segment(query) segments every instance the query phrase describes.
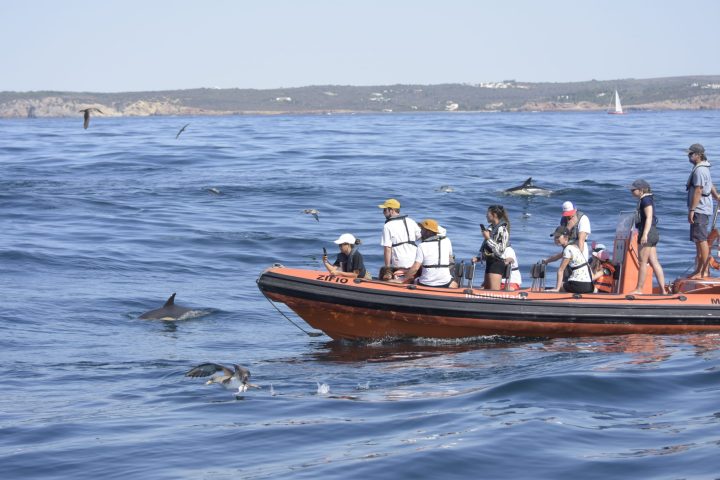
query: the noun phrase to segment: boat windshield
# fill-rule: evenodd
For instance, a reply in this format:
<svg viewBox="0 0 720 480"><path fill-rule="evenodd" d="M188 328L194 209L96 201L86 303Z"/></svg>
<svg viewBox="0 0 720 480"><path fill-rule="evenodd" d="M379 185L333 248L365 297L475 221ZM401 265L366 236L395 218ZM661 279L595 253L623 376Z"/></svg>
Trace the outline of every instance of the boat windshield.
<svg viewBox="0 0 720 480"><path fill-rule="evenodd" d="M623 263L628 243L628 239L630 239L635 225L635 211L629 212L625 212L621 211L618 220L613 247L613 262L617 265L622 265Z"/></svg>

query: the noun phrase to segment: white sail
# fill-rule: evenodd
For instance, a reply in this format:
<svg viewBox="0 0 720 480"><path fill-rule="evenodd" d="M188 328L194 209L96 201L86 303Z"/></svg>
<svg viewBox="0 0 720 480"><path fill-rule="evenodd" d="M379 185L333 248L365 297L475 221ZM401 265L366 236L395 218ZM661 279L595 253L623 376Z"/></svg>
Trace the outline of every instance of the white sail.
<svg viewBox="0 0 720 480"><path fill-rule="evenodd" d="M617 90L615 90L614 95L614 110L611 109L608 113L615 114L623 114L622 106L620 100Z"/></svg>

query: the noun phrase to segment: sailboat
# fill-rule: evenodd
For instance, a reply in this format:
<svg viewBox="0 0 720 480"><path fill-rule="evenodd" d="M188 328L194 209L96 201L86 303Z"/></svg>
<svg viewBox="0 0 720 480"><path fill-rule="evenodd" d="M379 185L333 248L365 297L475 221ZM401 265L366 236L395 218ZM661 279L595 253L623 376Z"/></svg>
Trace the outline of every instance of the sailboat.
<svg viewBox="0 0 720 480"><path fill-rule="evenodd" d="M615 90L614 95L614 110L612 104L611 105L609 111L606 113L611 114L616 114L620 115L624 114L620 100L620 98L617 90Z"/></svg>

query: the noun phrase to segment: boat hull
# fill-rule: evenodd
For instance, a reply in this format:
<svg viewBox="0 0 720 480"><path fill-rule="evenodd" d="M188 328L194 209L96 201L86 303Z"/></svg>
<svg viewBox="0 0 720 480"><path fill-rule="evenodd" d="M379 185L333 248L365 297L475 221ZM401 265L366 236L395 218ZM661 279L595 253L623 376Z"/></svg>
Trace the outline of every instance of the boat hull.
<svg viewBox="0 0 720 480"><path fill-rule="evenodd" d="M515 292L415 287L376 281L354 280L330 276L325 272L278 267L266 270L258 280L259 289L271 300L284 303L311 326L322 331L334 339L375 339L416 337L459 338L492 335L563 337L629 334L668 334L698 332L720 332L720 294L647 295L599 294L574 295L566 293L534 292L527 290Z"/></svg>

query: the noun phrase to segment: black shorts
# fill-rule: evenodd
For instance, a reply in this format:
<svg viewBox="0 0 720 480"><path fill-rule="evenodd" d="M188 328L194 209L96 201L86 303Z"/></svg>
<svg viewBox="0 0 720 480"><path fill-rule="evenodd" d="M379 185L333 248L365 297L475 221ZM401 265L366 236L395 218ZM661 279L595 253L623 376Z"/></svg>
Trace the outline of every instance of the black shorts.
<svg viewBox="0 0 720 480"><path fill-rule="evenodd" d="M594 290L594 283L590 282L566 281L568 282L564 282L563 287L566 292L575 293L592 293Z"/></svg>
<svg viewBox="0 0 720 480"><path fill-rule="evenodd" d="M646 246L653 247L654 247L658 244L659 240L659 233L656 227L652 226L649 231L648 234L647 242Z"/></svg>
<svg viewBox="0 0 720 480"><path fill-rule="evenodd" d="M690 227L690 240L696 243L704 241L707 241L708 233L708 229L707 229L709 218L708 214L694 213L694 223Z"/></svg>
<svg viewBox="0 0 720 480"><path fill-rule="evenodd" d="M504 275L506 270L506 265L504 260L494 257L486 258L486 265L485 274L493 274Z"/></svg>

